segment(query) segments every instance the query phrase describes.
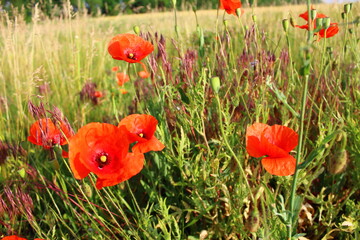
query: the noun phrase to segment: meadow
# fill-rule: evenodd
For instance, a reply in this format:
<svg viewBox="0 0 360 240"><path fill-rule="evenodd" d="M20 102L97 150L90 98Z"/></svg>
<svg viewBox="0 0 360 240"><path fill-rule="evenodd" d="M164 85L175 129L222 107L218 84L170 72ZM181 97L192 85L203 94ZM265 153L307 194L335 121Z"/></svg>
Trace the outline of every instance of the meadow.
<svg viewBox="0 0 360 240"><path fill-rule="evenodd" d="M307 5L274 7L244 8L244 13L239 17L220 10L206 10L157 13L94 18L65 6L62 18L49 19L35 8L31 23L26 23L21 12L10 17L1 11L0 36L0 182L0 237L16 235L29 239L39 238L51 240L88 239L287 239L360 239L360 193L359 189L360 175L360 43L360 3L354 3L349 13L344 13L344 5L312 5L318 12L328 16L339 25L339 32L331 37L318 40L318 36L309 35L307 30L291 26L307 24L299 15L307 11ZM74 133L91 122L109 123L116 126L130 114L146 114L157 118L156 138L166 147L162 150L145 153L144 168L129 180L98 190L95 185L97 177L93 173L81 180L75 179L68 158L63 151L68 151L68 146L57 144L46 149L28 141L31 125L42 117L54 119L67 119ZM276 176L263 168L261 157L249 156L247 129L255 123L286 126L299 134L298 144L286 152L298 160L296 173L286 176ZM154 45L154 51L142 60L150 75L142 79L137 73L143 69L140 64L113 59L108 52L108 44L114 36L126 33L136 34ZM117 72L125 72L131 79L120 87L117 82Z"/></svg>

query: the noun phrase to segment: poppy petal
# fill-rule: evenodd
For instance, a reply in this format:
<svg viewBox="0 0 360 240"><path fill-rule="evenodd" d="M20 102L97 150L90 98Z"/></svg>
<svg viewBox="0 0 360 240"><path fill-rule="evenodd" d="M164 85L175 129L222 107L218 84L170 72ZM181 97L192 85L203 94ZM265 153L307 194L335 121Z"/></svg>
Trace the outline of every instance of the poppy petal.
<svg viewBox="0 0 360 240"><path fill-rule="evenodd" d="M269 127L269 125L261 123L255 123L250 126L247 127L246 134L246 149L249 155L253 157L261 157L265 155L267 154L263 151L263 150L260 145L260 139L263 132L263 131Z"/></svg>
<svg viewBox="0 0 360 240"><path fill-rule="evenodd" d="M257 137L253 136L248 136L250 137L247 137L246 149L248 153L250 156L258 158L263 156L266 155L266 154L260 146L260 141Z"/></svg>
<svg viewBox="0 0 360 240"><path fill-rule="evenodd" d="M160 151L164 149L165 147L154 135L151 139L145 142L139 142L132 147L132 151L135 153L145 153L151 151Z"/></svg>
<svg viewBox="0 0 360 240"><path fill-rule="evenodd" d="M84 164L82 164L79 158L80 158L80 153L76 153L78 154L74 157L70 157L71 156L70 154L69 158L70 167L73 173L75 178L78 179L82 179L86 177L90 172L91 171L87 169ZM70 153L72 153L71 151Z"/></svg>
<svg viewBox="0 0 360 240"><path fill-rule="evenodd" d="M262 159L262 164L266 171L273 175L282 176L286 176L294 174L296 166L296 162L295 158L290 155L286 156L288 157L275 158L267 157Z"/></svg>
<svg viewBox="0 0 360 240"><path fill-rule="evenodd" d="M139 153L129 153L126 157L123 162L123 166L122 167L117 174L110 178L98 178L96 183L96 187L97 189L101 189L102 187L111 186L115 185L119 183L127 180L139 173L142 169L144 164L144 155Z"/></svg>
<svg viewBox="0 0 360 240"><path fill-rule="evenodd" d="M277 125L273 125L265 130L263 134L264 134L264 136L271 144L275 145L280 148L286 152L289 152L295 148L298 144L298 134L293 130L285 126Z"/></svg>

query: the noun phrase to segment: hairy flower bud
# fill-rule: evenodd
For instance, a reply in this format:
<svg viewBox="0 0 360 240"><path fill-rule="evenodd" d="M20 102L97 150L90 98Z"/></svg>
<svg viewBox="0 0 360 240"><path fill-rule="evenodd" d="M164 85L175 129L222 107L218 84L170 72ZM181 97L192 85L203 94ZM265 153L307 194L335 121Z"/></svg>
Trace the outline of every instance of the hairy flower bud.
<svg viewBox="0 0 360 240"><path fill-rule="evenodd" d="M288 31L289 25L289 20L287 19L283 19L282 22L283 29L286 33Z"/></svg>
<svg viewBox="0 0 360 240"><path fill-rule="evenodd" d="M216 94L219 92L220 86L220 81L219 77L214 77L210 79L211 83L211 86L213 90Z"/></svg>
<svg viewBox="0 0 360 240"><path fill-rule="evenodd" d="M324 18L323 23L323 25L324 29L328 29L329 28L331 23L330 18L326 17L328 18Z"/></svg>
<svg viewBox="0 0 360 240"><path fill-rule="evenodd" d="M331 157L328 162L328 171L332 174L337 174L343 172L346 168L348 161L348 155L347 151L343 149L338 151L332 156Z"/></svg>
<svg viewBox="0 0 360 240"><path fill-rule="evenodd" d="M140 34L140 27L137 25L136 24L133 28L134 33L138 35Z"/></svg>
<svg viewBox="0 0 360 240"><path fill-rule="evenodd" d="M344 7L344 11L347 15L349 13L352 7L353 6L349 4L345 4Z"/></svg>
<svg viewBox="0 0 360 240"><path fill-rule="evenodd" d="M310 12L310 16L312 20L316 20L315 19L317 15L317 10L316 9L312 9Z"/></svg>

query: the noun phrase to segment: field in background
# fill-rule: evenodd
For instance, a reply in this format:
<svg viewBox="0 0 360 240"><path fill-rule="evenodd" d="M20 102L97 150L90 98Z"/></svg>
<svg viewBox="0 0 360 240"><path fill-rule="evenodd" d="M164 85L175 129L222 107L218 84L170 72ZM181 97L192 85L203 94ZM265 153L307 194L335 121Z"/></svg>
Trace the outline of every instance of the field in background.
<svg viewBox="0 0 360 240"><path fill-rule="evenodd" d="M179 35L175 31L174 13L159 13L93 18L85 16L74 16L70 9L65 19L41 20L41 14L35 14L32 23L26 25L20 16L10 21L3 12L0 30L0 141L24 148L21 154L7 157L0 166L0 235L16 234L32 239L39 237L52 240L62 239L285 239L286 228L278 216L285 213L282 208L288 204L292 177L271 176L262 168L259 160L249 156L245 149L245 131L247 126L255 122L286 125L297 131L300 123L295 113L299 112L303 79L301 72L306 44L306 30L290 27L287 40L281 24L282 19L292 16L299 26L306 22L297 16L306 10L306 5L246 9L241 19L226 14L227 29L223 23L222 9L216 22L217 11L197 11L197 21L194 12L177 12ZM305 128L304 162L309 161L300 174L298 193L301 197L301 211L297 231L309 239L359 239L359 227L357 221L360 217L359 191L360 137L359 121L360 93L359 19L360 5L355 3L347 22L340 17L344 5L314 5L318 11L331 17L331 21L340 23L339 35L314 43L311 49L312 58ZM107 122L115 125L124 117L132 113L148 113L159 119L157 137L167 146L163 151L147 154L145 167L140 174L126 182L98 191L93 186L94 176L77 182L74 178L58 148L56 160L51 160L47 151L28 142L29 127L35 120L28 111L28 101L38 104L44 103L47 110L57 106L69 120L75 131L89 122ZM143 36L153 42L156 50L144 60L152 76L144 80L136 76L141 66L113 60L107 52L107 44L112 37L119 33L132 32L135 25L139 26ZM90 101L81 101L79 94L86 82L94 82L105 95L96 106ZM130 75L131 81L125 85L129 93L124 95L119 92L112 66L117 66ZM334 175L332 167L339 157L338 152L343 131L347 135L346 158L340 159L346 169ZM221 84L220 94L222 109L220 114L210 84L210 77L220 76ZM247 188L237 163L224 144L225 136L241 161L251 188ZM219 121L224 124L225 134L221 133ZM249 192L256 196L256 204L249 197ZM159 49L160 44L166 48Z"/></svg>

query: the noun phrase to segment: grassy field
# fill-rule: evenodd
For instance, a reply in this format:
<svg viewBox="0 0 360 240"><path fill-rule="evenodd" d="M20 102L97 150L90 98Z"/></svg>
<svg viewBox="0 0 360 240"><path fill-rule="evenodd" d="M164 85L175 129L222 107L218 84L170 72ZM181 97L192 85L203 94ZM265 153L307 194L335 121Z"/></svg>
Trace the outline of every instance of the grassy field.
<svg viewBox="0 0 360 240"><path fill-rule="evenodd" d="M175 16L173 12L96 18L65 11L62 19L48 19L35 9L32 23L26 24L21 14L11 18L1 11L0 42L1 57L0 65L0 237L15 234L29 239L40 238L52 240L91 239L288 239L289 230L294 239L360 239L359 219L360 215L359 167L360 163L360 38L359 19L360 6L357 2L342 20L343 5L314 5L318 12L323 13L339 24L340 31L334 37L307 42L307 31L290 25L286 33L283 29L281 20L293 18L298 26L307 23L298 15L306 11L306 5L260 8L244 8L245 12L240 18L218 11L176 12L177 27L175 32ZM92 174L82 180L76 180L69 167L68 159L62 157L61 150L67 150L67 146L56 146L50 151L27 141L30 127L36 120L32 106L45 106L47 117L54 117L60 110L75 132L88 123L99 122L117 125L121 119L133 113L149 114L159 120L155 136L166 146L164 150L145 154L145 165L141 172L129 180L116 185L98 190L94 187L96 177ZM260 159L249 156L246 150L246 128L256 122L284 125L304 136L299 140L303 145L290 152L300 162L294 183L294 176L274 176L265 171ZM142 66L112 59L106 48L112 37L121 33L133 33L133 26L140 26L141 36L153 43L156 50L143 60L151 75L147 80L137 76ZM94 83L103 96L94 101L79 98L85 83ZM129 93L121 95L113 66L127 72L131 79L123 86ZM219 76L220 90L212 88L211 80Z"/></svg>

